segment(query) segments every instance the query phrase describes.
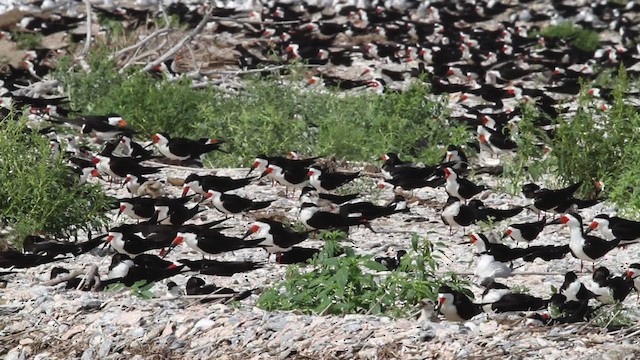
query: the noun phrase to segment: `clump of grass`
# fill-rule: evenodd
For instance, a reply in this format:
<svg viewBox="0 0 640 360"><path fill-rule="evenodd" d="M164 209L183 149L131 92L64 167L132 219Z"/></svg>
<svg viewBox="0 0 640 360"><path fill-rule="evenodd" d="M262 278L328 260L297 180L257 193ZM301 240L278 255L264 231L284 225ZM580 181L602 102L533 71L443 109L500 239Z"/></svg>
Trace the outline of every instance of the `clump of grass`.
<svg viewBox="0 0 640 360"><path fill-rule="evenodd" d="M22 32L12 32L12 38L16 43L16 47L19 49L29 49L36 48L41 46L42 39L42 35L40 33Z"/></svg>
<svg viewBox="0 0 640 360"><path fill-rule="evenodd" d="M35 232L57 237L68 237L82 230L87 230L102 225L106 220L105 211L109 209L109 200L99 186L87 184L79 185L59 156L52 156L48 140L36 132L24 133L25 122L11 116L0 122L0 181L3 185L0 189L0 221L5 228L9 229L13 245L20 246L24 236Z"/></svg>
<svg viewBox="0 0 640 360"><path fill-rule="evenodd" d="M407 316L414 310L414 306L425 298L435 299L439 286L446 283L469 294L466 283L453 275L442 277L436 275L438 254L434 249L434 244L414 234L412 238L412 248L402 259L399 269L390 272L384 276L377 272L387 270L384 266L376 262L369 256L357 256L350 247L343 247L344 255L340 255L335 241L326 241L323 250L311 261L312 271L305 271L296 266L288 267L284 281L265 290L258 300L257 305L267 310L301 310L307 312L326 314L368 313L379 315Z"/></svg>
<svg viewBox="0 0 640 360"><path fill-rule="evenodd" d="M568 21L564 21L557 24L548 26L542 29L540 33L544 36L548 37L565 39L567 40L576 47L582 50L589 51L593 51L597 49L600 41L598 33L596 31L588 29L584 29Z"/></svg>

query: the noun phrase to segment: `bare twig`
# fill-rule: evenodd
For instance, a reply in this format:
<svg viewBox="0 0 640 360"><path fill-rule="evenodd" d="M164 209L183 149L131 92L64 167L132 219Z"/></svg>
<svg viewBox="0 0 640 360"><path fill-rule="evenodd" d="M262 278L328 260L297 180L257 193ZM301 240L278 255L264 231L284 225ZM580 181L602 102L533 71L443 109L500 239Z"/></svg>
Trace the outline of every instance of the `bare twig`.
<svg viewBox="0 0 640 360"><path fill-rule="evenodd" d="M79 269L81 270L75 270L64 276L49 280L50 281L43 282L38 285L47 286L54 286L63 282L65 282L75 278L80 275L84 273L84 269Z"/></svg>
<svg viewBox="0 0 640 360"><path fill-rule="evenodd" d="M79 283L76 289L76 290L80 290L86 284L91 284L91 283L98 271L98 268L96 264L92 264L88 269L85 275Z"/></svg>
<svg viewBox="0 0 640 360"><path fill-rule="evenodd" d="M120 50L111 55L110 59L113 59L133 50L135 50L141 47L148 42L157 36L163 34L163 33L167 33L171 30L168 28L164 28L155 31L144 38L137 43L135 44Z"/></svg>
<svg viewBox="0 0 640 360"><path fill-rule="evenodd" d="M92 20L91 7L90 0L85 0L86 10L86 25L87 23L86 38L85 43L81 54L83 58L86 56L89 50L91 43L92 32L91 27L92 29Z"/></svg>
<svg viewBox="0 0 640 360"><path fill-rule="evenodd" d="M149 71L159 64L173 56L177 52L186 44L190 41L202 31L206 25L212 18L212 12L216 9L213 6L207 13L196 27L190 34L185 37L174 46L157 59L147 65L141 70L145 72Z"/></svg>
<svg viewBox="0 0 640 360"><path fill-rule="evenodd" d="M211 20L221 21L225 21L234 22L242 24L263 25L290 25L297 24L301 23L301 20L277 21L258 21L246 19L229 17L223 17L211 16Z"/></svg>
<svg viewBox="0 0 640 360"><path fill-rule="evenodd" d="M176 297L168 297L148 299L148 301L171 301L183 299L188 300L197 299L195 300L208 299L226 299L235 297L238 294L217 294L213 293L208 295L187 295Z"/></svg>
<svg viewBox="0 0 640 360"><path fill-rule="evenodd" d="M278 66L273 66L256 69L242 70L233 71L227 70L214 70L202 71L202 75L212 75L216 74L225 75L239 75L256 73L269 72L278 70L283 69L289 67L289 65L276 65ZM300 65L303 67L310 68L318 67L322 65L308 64L306 65Z"/></svg>

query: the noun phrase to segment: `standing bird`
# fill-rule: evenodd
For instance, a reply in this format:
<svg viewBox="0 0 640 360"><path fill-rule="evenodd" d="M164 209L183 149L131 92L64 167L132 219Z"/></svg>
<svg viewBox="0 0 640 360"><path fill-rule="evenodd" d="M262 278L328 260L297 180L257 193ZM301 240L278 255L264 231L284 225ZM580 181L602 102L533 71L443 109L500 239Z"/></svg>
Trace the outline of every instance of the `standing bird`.
<svg viewBox="0 0 640 360"><path fill-rule="evenodd" d="M359 172L352 173L336 172L331 173L317 165L314 165L309 168L307 175L309 178L309 184L317 190L321 192L328 192L337 188L359 177Z"/></svg>
<svg viewBox="0 0 640 360"><path fill-rule="evenodd" d="M620 244L620 239L615 239L611 241L607 241L601 238L584 234L582 226L582 218L577 214L572 214L568 213L549 223L550 224L568 224L570 231L570 241L569 245L572 253L575 257L581 260L581 272L583 268L583 261L588 261L593 263L605 255Z"/></svg>
<svg viewBox="0 0 640 360"><path fill-rule="evenodd" d="M261 219L251 224L249 228L244 235L243 239L255 233L258 238L265 238L261 243L257 244L265 249L269 253L280 253L290 251L294 245L297 245L308 238L309 232L297 232L290 229L283 224L277 221L268 219Z"/></svg>
<svg viewBox="0 0 640 360"><path fill-rule="evenodd" d="M260 201L256 201L233 194L225 194L215 190L211 189L204 194L205 200L202 202L210 201L216 209L228 215L241 213L253 210L259 210L268 207L274 200Z"/></svg>
<svg viewBox="0 0 640 360"><path fill-rule="evenodd" d="M509 225L505 231L503 238L509 236L514 240L515 240L517 245L521 241L528 243L532 242L542 231L546 225L546 216L541 220L536 222L524 223L513 224Z"/></svg>
<svg viewBox="0 0 640 360"><path fill-rule="evenodd" d="M441 218L444 223L449 226L451 236L453 226L458 226L464 228L476 222L475 212L472 208L464 204L456 197L450 196L448 199L446 204L441 213Z"/></svg>
<svg viewBox="0 0 640 360"><path fill-rule="evenodd" d="M617 238L621 240L621 245L628 243L640 238L640 222L625 219L615 216L611 217L605 214L600 214L593 218L588 228L585 232L585 234L597 229L608 240L612 240Z"/></svg>
<svg viewBox="0 0 640 360"><path fill-rule="evenodd" d="M224 143L224 140L216 139L215 138L194 140L185 138L171 138L167 133L154 133L152 137L153 142L160 153L169 159L181 161L194 160L201 160L202 155L215 150L224 151L220 149L220 145Z"/></svg>
<svg viewBox="0 0 640 360"><path fill-rule="evenodd" d="M467 179L459 178L456 172L452 168L448 167L443 169L445 176L444 174L446 180L445 189L448 194L461 200L466 202L467 199L469 199L483 191L487 189L484 185L479 185L475 184Z"/></svg>

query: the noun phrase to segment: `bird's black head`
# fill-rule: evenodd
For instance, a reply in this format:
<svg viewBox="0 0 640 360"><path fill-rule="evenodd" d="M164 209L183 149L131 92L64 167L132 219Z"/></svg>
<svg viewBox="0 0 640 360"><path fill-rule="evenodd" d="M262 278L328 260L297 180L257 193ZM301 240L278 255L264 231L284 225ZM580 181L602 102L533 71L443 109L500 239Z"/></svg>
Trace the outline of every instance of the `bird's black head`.
<svg viewBox="0 0 640 360"><path fill-rule="evenodd" d="M610 216L606 214L599 214L595 216L594 219L600 219L609 220L610 218Z"/></svg>
<svg viewBox="0 0 640 360"><path fill-rule="evenodd" d="M192 173L186 177L184 181L184 183L189 183L193 181L199 181L201 176L195 173Z"/></svg>
<svg viewBox="0 0 640 360"><path fill-rule="evenodd" d="M540 186L534 183L529 183L522 186L522 192L525 196L527 198L534 198L537 191L540 190Z"/></svg>
<svg viewBox="0 0 640 360"><path fill-rule="evenodd" d="M304 202L306 203L301 204L300 208L303 209L307 208L316 207L316 205L312 203Z"/></svg>
<svg viewBox="0 0 640 360"><path fill-rule="evenodd" d="M195 288L204 286L206 283L204 279L197 277L193 276L189 278L186 284L186 287L189 288Z"/></svg>
<svg viewBox="0 0 640 360"><path fill-rule="evenodd" d="M606 267L602 266L601 266L596 269L595 270L592 276L593 281L597 283L599 283L606 280L610 277L610 272Z"/></svg>
<svg viewBox="0 0 640 360"><path fill-rule="evenodd" d="M577 276L574 271L570 271L565 274L565 283L570 283L575 281L576 279L577 281Z"/></svg>

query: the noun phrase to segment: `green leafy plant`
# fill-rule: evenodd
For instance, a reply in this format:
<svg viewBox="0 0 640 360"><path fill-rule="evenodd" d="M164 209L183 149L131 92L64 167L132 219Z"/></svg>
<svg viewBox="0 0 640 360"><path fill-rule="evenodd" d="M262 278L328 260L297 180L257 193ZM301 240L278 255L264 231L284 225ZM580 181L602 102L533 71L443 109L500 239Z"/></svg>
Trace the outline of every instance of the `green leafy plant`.
<svg viewBox="0 0 640 360"><path fill-rule="evenodd" d="M218 88L193 89L189 79L170 81L158 79L133 67L119 73L106 48L102 47L93 51L87 59L91 71L87 72L71 62L69 58L62 60L54 76L63 83L69 95L73 108L83 113L119 113L144 137L161 129L175 136L218 137L229 140L223 146L230 154L215 153L208 157L210 164L217 166L232 166L247 165L258 153L279 154L294 149L306 154L329 156L333 155L352 160L369 159L385 151L394 150L428 163L438 162L442 154L441 144L465 142L470 136L463 126L448 126L444 102L429 100L428 86L416 80L407 91L380 95L367 92L354 93L347 96L336 90L314 90L298 85L301 72L295 64L287 68L289 75L286 81L275 75L250 76L243 79L243 88L236 92L226 92Z"/></svg>
<svg viewBox="0 0 640 360"><path fill-rule="evenodd" d="M384 266L374 261L372 257L356 255L352 248L344 247L340 256L335 241L326 241L323 250L311 262L312 269L308 272L296 266L290 266L287 270L285 280L263 291L258 301L258 306L266 309L299 310L324 314L368 313L375 314L386 314L396 316L407 316L413 309L414 305L424 298L436 298L438 287L446 283L469 294L467 283L454 275L438 276L436 272L439 246L413 234L412 239L412 248L402 259L399 267L396 271L386 272Z"/></svg>
<svg viewBox="0 0 640 360"><path fill-rule="evenodd" d="M98 185L78 184L75 176L64 163L61 157L52 154L48 139L34 131L26 132L25 122L11 115L0 123L0 181L3 185L0 189L0 221L10 232L13 244L19 246L25 235L39 233L59 237L68 237L82 230L89 230L100 226L106 222L105 211L109 209L110 200Z"/></svg>
<svg viewBox="0 0 640 360"><path fill-rule="evenodd" d="M122 289L129 289L131 295L138 297L142 299L151 299L157 296L150 290L153 287L154 283L148 283L144 280L140 280L136 282L129 287L127 287L121 283L114 283L109 285L105 287L104 292L113 292L118 291Z"/></svg>
<svg viewBox="0 0 640 360"><path fill-rule="evenodd" d="M12 32L12 38L16 43L17 49L31 49L36 48L41 46L42 40L42 35L39 33L33 32L35 33L27 32Z"/></svg>
<svg viewBox="0 0 640 360"><path fill-rule="evenodd" d="M565 39L567 40L576 47L582 50L589 51L593 51L597 49L599 45L599 36L596 31L589 29L584 29L569 21L565 21L554 25L550 25L542 29L540 33L544 36L548 37Z"/></svg>

